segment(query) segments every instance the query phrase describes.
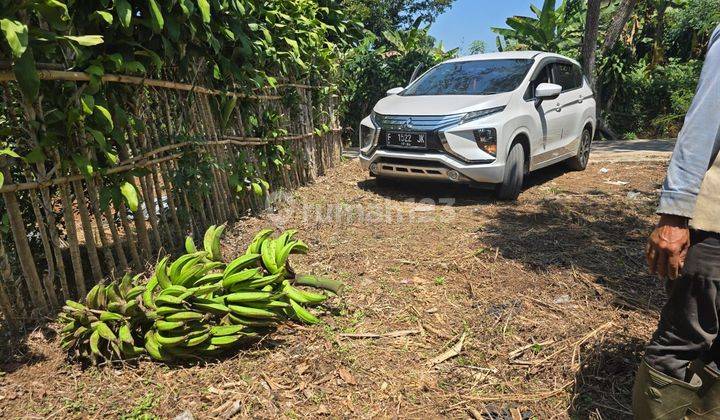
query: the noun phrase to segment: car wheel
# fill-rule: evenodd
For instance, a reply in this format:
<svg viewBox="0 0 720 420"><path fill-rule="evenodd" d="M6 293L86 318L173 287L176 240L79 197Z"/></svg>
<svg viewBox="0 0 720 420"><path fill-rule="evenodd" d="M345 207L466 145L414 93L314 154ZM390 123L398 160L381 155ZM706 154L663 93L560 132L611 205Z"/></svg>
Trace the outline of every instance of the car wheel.
<svg viewBox="0 0 720 420"><path fill-rule="evenodd" d="M591 152L592 136L591 130L586 127L583 131L578 149L577 155L567 161L569 168L576 171L581 171L585 170L589 161L590 153Z"/></svg>
<svg viewBox="0 0 720 420"><path fill-rule="evenodd" d="M496 187L496 195L498 199L508 201L516 200L521 193L525 174L525 156L522 144L515 144L510 151L506 160L504 177L503 182Z"/></svg>

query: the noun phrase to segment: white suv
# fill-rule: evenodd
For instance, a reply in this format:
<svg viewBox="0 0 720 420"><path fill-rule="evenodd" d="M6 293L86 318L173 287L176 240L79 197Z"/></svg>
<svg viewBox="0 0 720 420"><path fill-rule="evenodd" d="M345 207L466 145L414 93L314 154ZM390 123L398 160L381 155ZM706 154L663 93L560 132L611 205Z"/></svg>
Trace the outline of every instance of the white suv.
<svg viewBox="0 0 720 420"><path fill-rule="evenodd" d="M583 170L587 165L596 124L596 104L593 93L577 62L557 54L524 51L474 55L447 61L432 68L405 88L396 88L388 91L388 96L376 104L371 115L363 120L360 127L360 161L363 168L379 179L390 177L443 180L461 183L494 184L499 199L514 200L520 194L525 173L566 160L572 169Z"/></svg>

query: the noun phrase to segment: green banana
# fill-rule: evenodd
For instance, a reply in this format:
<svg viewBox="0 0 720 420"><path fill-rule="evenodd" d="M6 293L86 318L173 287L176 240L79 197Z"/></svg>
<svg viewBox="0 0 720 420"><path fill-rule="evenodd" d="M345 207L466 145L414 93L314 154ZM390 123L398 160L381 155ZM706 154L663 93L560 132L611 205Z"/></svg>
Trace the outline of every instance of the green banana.
<svg viewBox="0 0 720 420"><path fill-rule="evenodd" d="M115 342L117 341L117 337L113 331L109 327L104 321L100 321L93 324L92 327L99 333L101 337L109 341Z"/></svg>
<svg viewBox="0 0 720 420"><path fill-rule="evenodd" d="M211 274L207 274L195 281L195 286L196 288L202 286L211 284L216 283L222 280L225 274L221 273L209 273Z"/></svg>
<svg viewBox="0 0 720 420"><path fill-rule="evenodd" d="M223 224L223 225L217 227L213 233L213 237L211 247L211 260L215 261L219 261L222 259L220 243L221 236L227 225Z"/></svg>
<svg viewBox="0 0 720 420"><path fill-rule="evenodd" d="M145 285L139 285L134 287L133 287L126 293L125 297L126 301L129 301L135 299L136 297L141 295L145 289Z"/></svg>
<svg viewBox="0 0 720 420"><path fill-rule="evenodd" d="M100 321L106 322L117 321L121 321L125 318L123 316L117 313L106 311L102 311L99 317Z"/></svg>
<svg viewBox="0 0 720 420"><path fill-rule="evenodd" d="M210 333L212 336L217 337L224 336L233 335L237 334L246 329L246 326L242 325L225 325L221 326L215 326L211 328Z"/></svg>
<svg viewBox="0 0 720 420"><path fill-rule="evenodd" d="M222 289L222 285L218 283L213 284L209 284L201 286L197 286L188 290L192 292L192 296L199 297L205 296L218 290Z"/></svg>
<svg viewBox="0 0 720 420"><path fill-rule="evenodd" d="M237 292L239 293L234 293L224 296L225 301L228 303L234 303L255 302L268 300L272 297L272 293L262 292Z"/></svg>
<svg viewBox="0 0 720 420"><path fill-rule="evenodd" d="M168 274L171 280L172 280L180 276L181 271L185 265L192 260L196 258L200 257L200 259L204 258L207 254L203 251L199 251L199 252L191 254L186 254L180 257L171 264L169 270Z"/></svg>
<svg viewBox="0 0 720 420"><path fill-rule="evenodd" d="M187 254L190 254L195 253L198 251L195 244L193 239L192 236L187 236L185 240L185 249Z"/></svg>
<svg viewBox="0 0 720 420"><path fill-rule="evenodd" d="M154 359L160 361L164 361L168 359L162 352L161 346L159 344L156 338L153 330L148 330L145 336L145 348L148 354Z"/></svg>
<svg viewBox="0 0 720 420"><path fill-rule="evenodd" d="M153 297L153 293L155 289L158 285L158 281L156 277L152 276L146 286L145 290L143 293L143 303L146 308L151 309L155 309L156 307Z"/></svg>
<svg viewBox="0 0 720 420"><path fill-rule="evenodd" d="M156 266L155 275L157 278L159 284L162 289L166 289L172 285L170 278L167 272L167 263L170 258L166 256L158 262Z"/></svg>
<svg viewBox="0 0 720 420"><path fill-rule="evenodd" d="M207 229L204 235L203 242L203 248L207 254L207 258L211 260L213 259L212 250L213 241L214 235L216 229L216 225L210 225Z"/></svg>
<svg viewBox="0 0 720 420"><path fill-rule="evenodd" d="M98 297L99 289L104 286L100 285L102 284L97 284L88 292L86 298L86 302L89 308L94 309L96 309L100 307L99 300L98 302Z"/></svg>
<svg viewBox="0 0 720 420"><path fill-rule="evenodd" d="M155 301L156 305L166 306L167 305L182 305L185 301L179 297L169 295L165 295L163 296L159 296L155 298Z"/></svg>
<svg viewBox="0 0 720 420"><path fill-rule="evenodd" d="M159 331L171 331L179 329L185 327L185 322L181 321L171 322L163 320L156 320L154 326Z"/></svg>
<svg viewBox="0 0 720 420"><path fill-rule="evenodd" d="M261 248L261 255L263 264L266 269L272 274L276 274L279 270L275 257L276 253L275 249L277 244L275 240L267 240L262 243Z"/></svg>
<svg viewBox="0 0 720 420"><path fill-rule="evenodd" d="M184 311L184 309L182 308L167 306L161 306L156 309L156 314L161 317L165 317Z"/></svg>
<svg viewBox="0 0 720 420"><path fill-rule="evenodd" d="M259 267L254 269L247 269L231 275L227 277L222 280L222 284L223 288L228 289L235 285L249 280L254 278L260 274L262 270Z"/></svg>
<svg viewBox="0 0 720 420"><path fill-rule="evenodd" d="M130 326L126 323L120 327L118 334L119 337L121 342L124 343L134 346L134 340L132 336Z"/></svg>
<svg viewBox="0 0 720 420"><path fill-rule="evenodd" d="M273 312L263 309L237 305L228 305L229 309L234 313L243 317L251 318L268 319L273 319L277 318L277 314Z"/></svg>
<svg viewBox="0 0 720 420"><path fill-rule="evenodd" d="M166 320L171 322L180 321L196 321L204 319L204 315L197 312L189 311L183 311L181 312L174 313L165 317Z"/></svg>
<svg viewBox="0 0 720 420"><path fill-rule="evenodd" d="M289 302L291 306L292 311L298 319L305 323L310 324L315 324L320 323L320 320L296 302L290 298Z"/></svg>
<svg viewBox="0 0 720 420"><path fill-rule="evenodd" d="M192 303L193 307L206 312L217 313L221 314L230 312L230 309L225 305L221 303L212 300L204 299L197 299Z"/></svg>
<svg viewBox="0 0 720 420"><path fill-rule="evenodd" d="M188 291L188 289L182 286L178 285L171 285L160 292L158 296L160 297L163 296L176 296L176 297L181 295Z"/></svg>
<svg viewBox="0 0 720 420"><path fill-rule="evenodd" d="M101 353L99 347L99 342L101 337L99 332L100 331L96 330L91 334L89 341L90 348L93 355L100 355Z"/></svg>
<svg viewBox="0 0 720 420"><path fill-rule="evenodd" d="M233 335L214 337L210 338L210 344L214 346L224 347L233 345L238 343L243 336L239 334L237 335Z"/></svg>
<svg viewBox="0 0 720 420"><path fill-rule="evenodd" d="M224 276L227 277L240 271L253 266L256 266L258 261L261 259L261 255L257 253L253 253L251 254L246 254L234 260L229 264L227 266L224 272Z"/></svg>
<svg viewBox="0 0 720 420"><path fill-rule="evenodd" d="M278 273L253 280L245 284L246 287L254 289L260 289L270 285L274 284L283 279L284 273L280 272Z"/></svg>
<svg viewBox="0 0 720 420"><path fill-rule="evenodd" d="M211 334L208 332L205 333L200 335L189 339L187 341L185 344L186 347L193 347L198 346L206 341L211 338Z"/></svg>
<svg viewBox="0 0 720 420"><path fill-rule="evenodd" d="M265 240L271 236L274 231L273 229L264 229L259 232L253 239L246 252L248 254L260 254L261 245Z"/></svg>
<svg viewBox="0 0 720 420"><path fill-rule="evenodd" d="M187 342L187 336L164 336L157 332L156 331L155 336L157 341L162 347L166 347L177 346L186 342Z"/></svg>
<svg viewBox="0 0 720 420"><path fill-rule="evenodd" d="M278 324L274 321L270 320L264 320L244 317L236 315L231 313L228 317L231 323L235 325L241 325L250 327L261 328L271 328L276 326Z"/></svg>

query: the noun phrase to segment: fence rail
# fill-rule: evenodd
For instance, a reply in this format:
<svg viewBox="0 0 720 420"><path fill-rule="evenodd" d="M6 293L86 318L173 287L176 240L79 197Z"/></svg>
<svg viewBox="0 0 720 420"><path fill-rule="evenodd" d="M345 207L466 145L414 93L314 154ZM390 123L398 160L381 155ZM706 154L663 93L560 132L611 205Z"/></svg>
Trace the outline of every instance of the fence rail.
<svg viewBox="0 0 720 420"><path fill-rule="evenodd" d="M173 81L174 75L168 70L161 80L121 75L103 75L103 87L122 103L133 123L122 129L122 141L117 143L119 163L87 175L67 167L60 148L43 149L46 159L35 164L0 155L0 167L6 182L0 189L0 207L7 215L8 232L0 233L0 305L5 323L12 328L54 312L65 300L84 295L93 284L128 271L140 271L155 255L174 251L188 234L198 236L208 225L231 222L265 207L269 190L291 189L312 181L340 160L341 144L333 97L310 85L293 83L266 89L258 93L225 92L205 86L210 83ZM23 104L12 73L0 71L0 82L3 92L0 108L6 117L0 123L14 130L14 141L33 149L41 146L28 127L37 127L43 104ZM41 69L42 90L57 88L59 83L87 84L91 78L85 73ZM142 201L135 213L122 201L107 199L114 182L132 183ZM72 133L73 145L90 159L98 157L85 132ZM243 103L223 119L220 102L223 97L236 97ZM249 183L256 182L263 189L260 195L249 191Z"/></svg>

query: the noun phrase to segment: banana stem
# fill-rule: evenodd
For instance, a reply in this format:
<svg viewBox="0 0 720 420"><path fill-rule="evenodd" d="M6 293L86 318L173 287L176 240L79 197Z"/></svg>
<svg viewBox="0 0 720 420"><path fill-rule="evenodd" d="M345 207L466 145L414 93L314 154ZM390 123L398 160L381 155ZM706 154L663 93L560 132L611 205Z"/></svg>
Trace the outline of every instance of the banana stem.
<svg viewBox="0 0 720 420"><path fill-rule="evenodd" d="M342 282L341 282L326 278L320 278L315 276L309 275L299 275L294 281L295 285L300 285L313 287L330 291L338 295L341 293L345 286Z"/></svg>

